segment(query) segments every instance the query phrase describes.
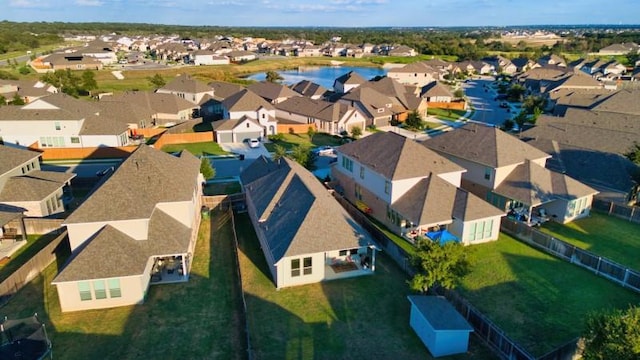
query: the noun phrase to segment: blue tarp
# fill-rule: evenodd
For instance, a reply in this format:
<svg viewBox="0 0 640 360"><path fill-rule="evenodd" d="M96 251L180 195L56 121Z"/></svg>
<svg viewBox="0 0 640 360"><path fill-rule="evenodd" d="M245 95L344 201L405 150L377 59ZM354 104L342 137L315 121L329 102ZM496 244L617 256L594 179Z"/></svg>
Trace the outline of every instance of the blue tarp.
<svg viewBox="0 0 640 360"><path fill-rule="evenodd" d="M428 232L426 234L427 237L434 241L437 241L442 245L452 241L460 242L460 240L454 235L446 230L440 230L442 231Z"/></svg>

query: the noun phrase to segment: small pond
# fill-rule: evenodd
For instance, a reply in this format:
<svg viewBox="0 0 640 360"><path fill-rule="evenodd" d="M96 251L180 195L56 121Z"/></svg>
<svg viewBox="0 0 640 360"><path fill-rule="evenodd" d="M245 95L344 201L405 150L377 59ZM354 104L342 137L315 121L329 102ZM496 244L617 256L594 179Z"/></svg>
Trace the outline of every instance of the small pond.
<svg viewBox="0 0 640 360"><path fill-rule="evenodd" d="M330 90L333 90L333 84L335 79L351 71L355 71L364 78L368 80L377 76L383 76L387 73L386 69L371 67L328 66L310 66L306 67L301 67L295 70L283 70L277 72L285 79L281 82L285 84L294 84L303 80L307 80L321 85ZM247 79L259 81L264 81L266 77L266 71L248 76Z"/></svg>

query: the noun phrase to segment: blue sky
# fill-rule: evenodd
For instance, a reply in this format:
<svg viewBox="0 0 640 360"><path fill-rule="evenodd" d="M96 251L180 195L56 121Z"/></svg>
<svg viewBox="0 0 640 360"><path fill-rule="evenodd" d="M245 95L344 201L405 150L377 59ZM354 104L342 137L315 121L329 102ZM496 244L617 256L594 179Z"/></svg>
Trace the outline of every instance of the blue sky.
<svg viewBox="0 0 640 360"><path fill-rule="evenodd" d="M614 8L606 8L602 0L374 0L144 0L0 0L1 7L0 20L21 21L105 22L136 22L166 24L226 26L328 26L351 27L386 26L485 26L557 24L639 24L640 0L616 0Z"/></svg>

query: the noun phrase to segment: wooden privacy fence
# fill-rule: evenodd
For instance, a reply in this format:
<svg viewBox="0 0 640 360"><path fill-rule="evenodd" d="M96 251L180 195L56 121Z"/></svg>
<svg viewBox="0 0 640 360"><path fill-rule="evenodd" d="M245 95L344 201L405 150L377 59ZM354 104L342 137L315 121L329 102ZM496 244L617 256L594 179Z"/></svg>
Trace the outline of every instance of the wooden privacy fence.
<svg viewBox="0 0 640 360"><path fill-rule="evenodd" d="M237 194L225 195L202 196L202 206L207 208L212 209L219 206L226 209L230 206L234 209L241 210L245 208L245 203L246 199L244 193L235 193Z"/></svg>
<svg viewBox="0 0 640 360"><path fill-rule="evenodd" d="M27 235L36 234L46 234L52 232L60 232L63 230L61 226L64 220L65 219L56 219L34 218L24 218L24 222ZM19 223L19 218L8 223L6 227L17 229L18 234L22 234L22 229Z"/></svg>
<svg viewBox="0 0 640 360"><path fill-rule="evenodd" d="M64 241L67 239L67 232L65 231L57 237L24 264L0 284L0 305L3 304L27 284L36 277L48 266L56 259L55 249Z"/></svg>
<svg viewBox="0 0 640 360"><path fill-rule="evenodd" d="M580 248L561 240L555 238L536 229L532 228L521 222L517 222L507 218L503 218L501 224L501 231L509 234L518 240L541 250L554 256L592 271L596 274L612 281L622 286L633 290L640 293L640 272L628 268L609 259Z"/></svg>
<svg viewBox="0 0 640 360"><path fill-rule="evenodd" d="M439 294L445 296L448 300L474 328L474 334L486 343L503 359L510 359L537 360L537 358L528 352L516 342L508 337L502 329L492 322L465 299L455 291L442 289ZM334 191L330 190L333 195L343 207L373 238L386 254L390 257L410 276L415 275L415 270L410 266L408 253L389 238L370 221L365 215L346 199ZM567 349L559 348L539 359L548 360L570 360L572 356L564 355Z"/></svg>
<svg viewBox="0 0 640 360"><path fill-rule="evenodd" d="M153 145L157 149L161 149L163 146L172 144L191 143L214 141L213 132L207 132L185 133L171 134L164 131Z"/></svg>
<svg viewBox="0 0 640 360"><path fill-rule="evenodd" d="M601 199L594 198L592 204L592 208L597 211L604 212L611 216L613 216L636 223L640 223L640 208L638 207L614 203L610 201Z"/></svg>
<svg viewBox="0 0 640 360"><path fill-rule="evenodd" d="M40 149L36 147L30 149L42 152L42 160L84 159L93 159L116 158L123 158L128 157L130 153L137 149L137 146L125 146L123 147L108 147L62 148L46 148Z"/></svg>

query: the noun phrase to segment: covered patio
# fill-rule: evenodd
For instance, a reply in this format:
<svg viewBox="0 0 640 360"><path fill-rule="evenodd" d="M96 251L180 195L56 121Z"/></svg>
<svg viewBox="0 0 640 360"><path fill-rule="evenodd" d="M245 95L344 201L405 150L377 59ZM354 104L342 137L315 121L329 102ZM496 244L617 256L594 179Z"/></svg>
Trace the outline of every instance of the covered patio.
<svg viewBox="0 0 640 360"><path fill-rule="evenodd" d="M330 280L353 277L373 274L375 270L376 252L380 250L373 245L356 249L344 250L339 253L343 255L335 257L325 253L325 280Z"/></svg>
<svg viewBox="0 0 640 360"><path fill-rule="evenodd" d="M177 255L168 255L155 257L151 272L151 284L161 284L183 282L187 282L189 278L187 268L188 270L188 257L184 254L179 254Z"/></svg>

